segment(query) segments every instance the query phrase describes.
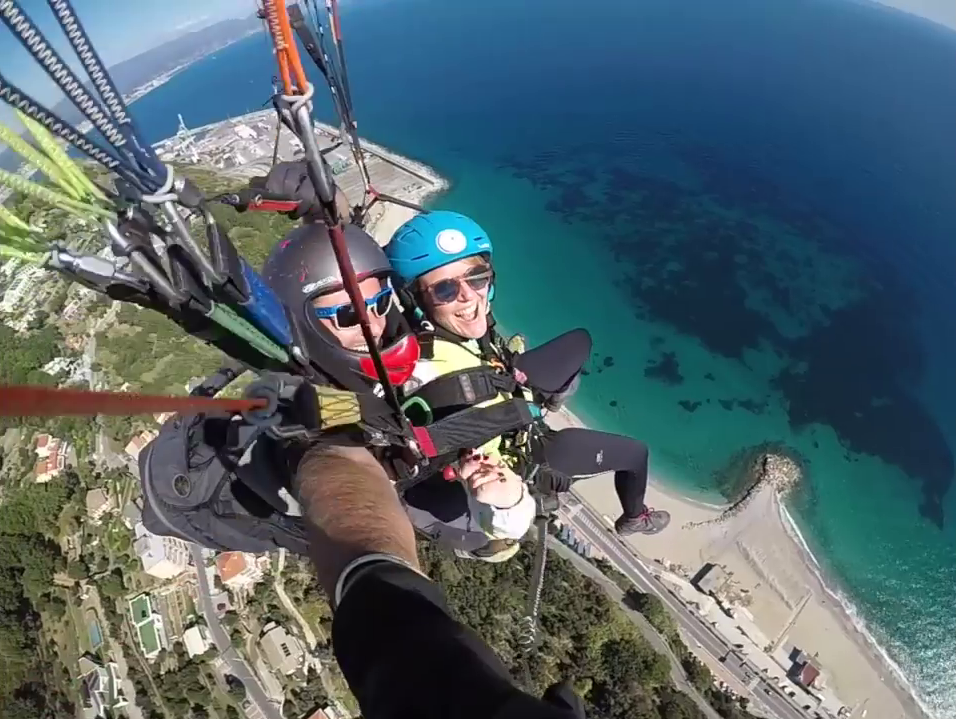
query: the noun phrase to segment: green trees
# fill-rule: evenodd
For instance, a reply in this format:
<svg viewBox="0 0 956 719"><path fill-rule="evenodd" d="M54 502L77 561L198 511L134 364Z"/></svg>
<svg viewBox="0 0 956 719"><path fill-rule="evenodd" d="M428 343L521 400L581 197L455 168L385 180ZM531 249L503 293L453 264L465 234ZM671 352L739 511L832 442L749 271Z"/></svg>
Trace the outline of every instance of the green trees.
<svg viewBox="0 0 956 719"><path fill-rule="evenodd" d="M326 706L330 702L321 681L312 679L305 684L286 691L286 700L283 705L283 715L291 717L308 717L318 708Z"/></svg>
<svg viewBox="0 0 956 719"><path fill-rule="evenodd" d="M194 705L209 706L212 700L208 689L203 681L199 664L194 661L187 661L177 669L165 672L156 679L157 686L165 704L176 716L184 716L191 712Z"/></svg>
<svg viewBox="0 0 956 719"><path fill-rule="evenodd" d="M0 355L4 359L0 366L0 383L15 384L52 384L54 379L39 369L55 358L59 353L58 348L62 339L57 328L51 325L35 331L22 334L0 323Z"/></svg>
<svg viewBox="0 0 956 719"><path fill-rule="evenodd" d="M80 580L87 579L90 573L89 568L83 560L79 559L71 563L67 569L67 575L74 580Z"/></svg>
<svg viewBox="0 0 956 719"><path fill-rule="evenodd" d="M29 711L34 718L48 714L52 707L70 707L69 702L61 692L51 666L43 659L39 649L40 611L49 612L51 620L64 616L65 604L54 592L53 573L65 570L65 563L52 537L56 536L58 518L74 492L75 484L65 481L51 484L8 489L0 509L0 717L18 717ZM37 681L38 676L51 681Z"/></svg>
<svg viewBox="0 0 956 719"><path fill-rule="evenodd" d="M239 679L232 675L227 675L226 680L229 695L237 702L241 702L245 700L247 692L244 684Z"/></svg>
<svg viewBox="0 0 956 719"><path fill-rule="evenodd" d="M273 621L283 624L288 624L293 620L282 606L275 589L274 582L269 580L258 584L248 602L248 609L258 620L263 625Z"/></svg>
<svg viewBox="0 0 956 719"><path fill-rule="evenodd" d="M631 586L626 591L625 601L627 605L638 611L646 617L648 621L673 647L675 643L679 646L683 645L676 625L673 618L668 612L661 601L657 596L640 592Z"/></svg>
<svg viewBox="0 0 956 719"><path fill-rule="evenodd" d="M527 658L517 652L517 620L524 614L534 545L527 546L511 561L500 564L457 561L446 556L432 543L422 543L419 548L424 570L444 587L453 612L488 641L530 691L539 695L549 685L561 678L570 679L586 702L588 715L617 719L696 719L702 715L691 699L676 691L669 682L669 662L658 654L600 588L557 555L550 555L543 590L538 649Z"/></svg>
<svg viewBox="0 0 956 719"><path fill-rule="evenodd" d="M97 586L100 593L104 596L114 600L124 595L126 590L121 569L116 568L109 574L100 578L97 582Z"/></svg>

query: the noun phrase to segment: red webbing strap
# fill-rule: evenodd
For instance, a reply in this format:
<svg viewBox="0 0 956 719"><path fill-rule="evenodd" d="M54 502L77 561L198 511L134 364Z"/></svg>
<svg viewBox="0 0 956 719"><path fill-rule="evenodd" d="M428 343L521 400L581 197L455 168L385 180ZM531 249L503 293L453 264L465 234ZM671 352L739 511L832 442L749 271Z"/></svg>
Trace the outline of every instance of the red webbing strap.
<svg viewBox="0 0 956 719"><path fill-rule="evenodd" d="M222 399L192 396L177 397L67 389L37 386L0 386L0 416L55 416L78 415L133 415L163 412L192 413L214 410L229 412L242 412L266 407L265 399Z"/></svg>

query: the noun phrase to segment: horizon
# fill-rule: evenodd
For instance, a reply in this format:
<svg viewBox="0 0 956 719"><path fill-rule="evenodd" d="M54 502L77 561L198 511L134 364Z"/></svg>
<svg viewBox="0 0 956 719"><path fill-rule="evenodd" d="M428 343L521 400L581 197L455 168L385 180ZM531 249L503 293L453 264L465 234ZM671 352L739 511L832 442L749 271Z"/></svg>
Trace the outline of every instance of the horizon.
<svg viewBox="0 0 956 719"><path fill-rule="evenodd" d="M155 4L127 5L121 13L111 12L115 7L106 0L73 0L74 7L105 66L110 68L144 54L189 34L215 25L225 20L250 18L256 12L255 3L237 3L233 0L207 0L200 5L190 0L169 0L161 6ZM6 76L41 102L51 108L63 99L61 92L8 30L4 27L0 32L0 51ZM952 0L839 0L880 6L923 19L956 32L956 2ZM45 0L19 0L26 12L81 80L86 78ZM0 121L19 126L12 112L4 104L0 109Z"/></svg>
<svg viewBox="0 0 956 719"><path fill-rule="evenodd" d="M116 6L107 0L72 0L76 13L106 67L111 68L176 40L192 32L202 30L226 20L248 18L255 14L254 3L237 3L232 0L205 0L201 4L186 0L169 0L161 5L152 3L125 5L122 12L114 12ZM0 57L3 61L4 75L50 109L65 97L7 28L3 26L0 30ZM88 79L45 0L19 0L23 9L81 81ZM0 122L18 129L20 124L9 107L4 104L0 106Z"/></svg>

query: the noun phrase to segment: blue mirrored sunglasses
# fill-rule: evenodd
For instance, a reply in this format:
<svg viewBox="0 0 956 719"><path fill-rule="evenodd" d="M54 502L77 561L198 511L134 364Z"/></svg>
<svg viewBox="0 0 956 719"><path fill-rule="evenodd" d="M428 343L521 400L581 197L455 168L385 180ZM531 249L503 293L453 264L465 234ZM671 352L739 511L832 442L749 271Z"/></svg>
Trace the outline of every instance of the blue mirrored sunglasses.
<svg viewBox="0 0 956 719"><path fill-rule="evenodd" d="M326 307L313 307L316 316L322 319L331 320L337 330L348 329L359 325L359 315L351 301L342 304ZM386 287L370 298L365 298L365 304L369 311L379 317L385 316L391 308L394 295L392 287Z"/></svg>

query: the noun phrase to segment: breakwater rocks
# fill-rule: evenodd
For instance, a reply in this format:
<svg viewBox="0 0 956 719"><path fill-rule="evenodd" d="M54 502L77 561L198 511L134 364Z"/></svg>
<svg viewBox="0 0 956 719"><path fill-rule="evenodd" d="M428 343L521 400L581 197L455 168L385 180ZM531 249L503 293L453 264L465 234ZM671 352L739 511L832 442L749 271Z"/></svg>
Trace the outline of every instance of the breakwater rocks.
<svg viewBox="0 0 956 719"><path fill-rule="evenodd" d="M737 497L718 517L704 522L692 522L684 526L691 527L704 526L727 521L744 511L758 495L768 490L772 490L779 496L783 496L790 492L801 480L803 476L802 462L785 450L776 447L774 451L762 451L746 450L747 458L740 456L734 458L733 463L738 469L743 469L743 477L734 479L732 483L739 487L743 487L743 491Z"/></svg>

